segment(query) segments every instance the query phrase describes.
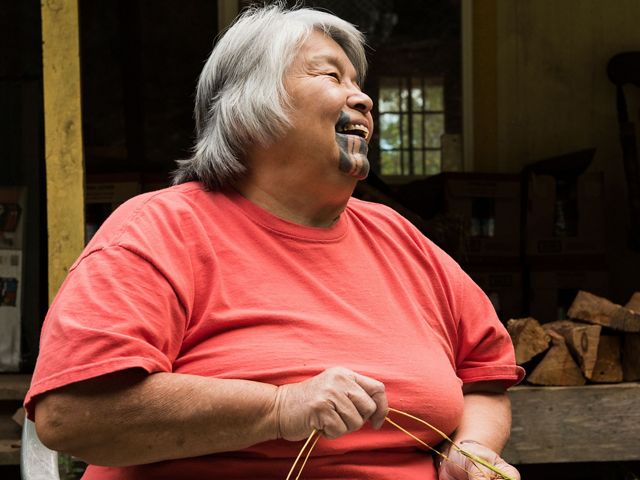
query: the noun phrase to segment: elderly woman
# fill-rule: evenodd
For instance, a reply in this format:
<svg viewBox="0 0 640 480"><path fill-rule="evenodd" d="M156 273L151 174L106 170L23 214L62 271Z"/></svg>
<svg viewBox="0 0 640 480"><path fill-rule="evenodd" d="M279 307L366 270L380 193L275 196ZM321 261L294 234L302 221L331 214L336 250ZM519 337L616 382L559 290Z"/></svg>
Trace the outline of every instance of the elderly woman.
<svg viewBox="0 0 640 480"><path fill-rule="evenodd" d="M432 447L443 441L435 431L394 414L390 406L424 419L469 450L516 478L518 472L498 457L510 430L510 405L504 390L521 378L509 339L484 294L455 263L400 216L385 207L350 198L355 186L368 173L367 147L373 128L371 99L360 90L366 67L362 36L352 25L325 12L270 6L246 11L215 47L200 77L196 99L197 141L192 159L180 162L173 187L136 197L117 210L106 222L71 269L45 320L38 364L25 405L44 444L87 460L86 479L284 479L303 442L315 430L321 435L302 479L437 479L461 479L472 478L480 472L454 449L444 461L384 420L393 417Z"/></svg>

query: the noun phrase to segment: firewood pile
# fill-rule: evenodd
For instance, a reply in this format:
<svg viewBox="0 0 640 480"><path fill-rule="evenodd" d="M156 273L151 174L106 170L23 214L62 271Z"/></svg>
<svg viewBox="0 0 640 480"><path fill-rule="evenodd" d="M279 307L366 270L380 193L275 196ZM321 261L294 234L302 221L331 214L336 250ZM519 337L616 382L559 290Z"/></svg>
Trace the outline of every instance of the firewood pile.
<svg viewBox="0 0 640 480"><path fill-rule="evenodd" d="M536 385L551 386L578 386L587 384L628 382L640 380L640 292L636 292L624 307L585 291L579 291L568 312L569 319L542 324L533 318L510 319L507 323L507 328L514 344L517 364L523 366L527 371L525 382Z"/></svg>

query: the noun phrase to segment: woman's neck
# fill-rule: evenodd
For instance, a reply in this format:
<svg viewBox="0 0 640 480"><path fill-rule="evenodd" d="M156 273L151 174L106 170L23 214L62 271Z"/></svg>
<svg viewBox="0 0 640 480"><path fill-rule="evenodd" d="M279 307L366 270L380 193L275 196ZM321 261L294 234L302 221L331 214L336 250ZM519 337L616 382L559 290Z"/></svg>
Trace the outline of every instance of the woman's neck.
<svg viewBox="0 0 640 480"><path fill-rule="evenodd" d="M245 180L237 182L234 187L239 193L253 203L276 216L283 219L300 225L326 228L332 226L339 218L345 208L350 197L350 193L329 201L322 201L311 191L304 192L276 184L260 185L262 184Z"/></svg>

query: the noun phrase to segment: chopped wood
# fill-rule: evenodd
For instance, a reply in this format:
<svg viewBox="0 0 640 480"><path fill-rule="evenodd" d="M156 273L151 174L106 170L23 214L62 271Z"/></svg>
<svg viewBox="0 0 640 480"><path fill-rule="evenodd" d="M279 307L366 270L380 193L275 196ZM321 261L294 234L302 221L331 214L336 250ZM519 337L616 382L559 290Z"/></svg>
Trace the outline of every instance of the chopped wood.
<svg viewBox="0 0 640 480"><path fill-rule="evenodd" d="M631 298L625 306L627 308L636 312L640 312L640 291L634 293Z"/></svg>
<svg viewBox="0 0 640 480"><path fill-rule="evenodd" d="M592 376L590 380L599 383L615 383L623 381L623 372L621 360L621 337L617 335L601 335L598 348L598 356Z"/></svg>
<svg viewBox="0 0 640 480"><path fill-rule="evenodd" d="M531 317L517 319L510 319L507 323L507 329L514 345L517 365L521 365L527 362L537 355L545 351L549 348L550 338L545 332L537 320Z"/></svg>
<svg viewBox="0 0 640 480"><path fill-rule="evenodd" d="M575 322L567 320L562 320L548 323L543 325L545 331L552 330L563 336L569 349L578 363L584 375L587 379L591 378L598 354L598 346L602 326Z"/></svg>
<svg viewBox="0 0 640 480"><path fill-rule="evenodd" d="M578 386L586 384L586 380L577 364L571 355L563 337L559 334L553 331L547 332L551 338L552 345L542 360L527 378L528 382L539 385L554 386Z"/></svg>
<svg viewBox="0 0 640 480"><path fill-rule="evenodd" d="M623 375L624 381L631 382L640 380L640 334L625 334L623 342L622 353L622 359Z"/></svg>
<svg viewBox="0 0 640 480"><path fill-rule="evenodd" d="M15 412L12 416L12 420L21 427L23 427L24 421L26 417L26 412L24 408L20 406Z"/></svg>
<svg viewBox="0 0 640 480"><path fill-rule="evenodd" d="M640 332L640 313L612 302L606 299L584 291L579 291L575 299L568 312L570 318L581 320L590 323L604 326L621 331L635 333Z"/></svg>

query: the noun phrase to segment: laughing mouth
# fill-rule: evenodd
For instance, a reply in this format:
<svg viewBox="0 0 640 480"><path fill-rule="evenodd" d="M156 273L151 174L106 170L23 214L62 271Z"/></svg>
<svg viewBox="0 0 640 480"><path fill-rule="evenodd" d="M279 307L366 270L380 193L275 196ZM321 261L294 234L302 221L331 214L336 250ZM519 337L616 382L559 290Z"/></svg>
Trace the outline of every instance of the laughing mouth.
<svg viewBox="0 0 640 480"><path fill-rule="evenodd" d="M368 139L369 134L369 130L364 125L360 124L347 123L340 129L335 129L339 133L350 135L355 135L360 137L364 139Z"/></svg>
<svg viewBox="0 0 640 480"><path fill-rule="evenodd" d="M336 132L340 134L351 135L357 136L364 139L364 140L368 140L369 136L369 129L363 124L354 122L350 122L348 115L341 111L340 117L336 126Z"/></svg>

